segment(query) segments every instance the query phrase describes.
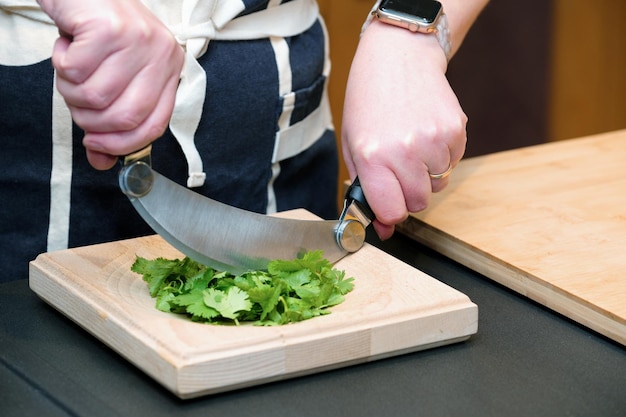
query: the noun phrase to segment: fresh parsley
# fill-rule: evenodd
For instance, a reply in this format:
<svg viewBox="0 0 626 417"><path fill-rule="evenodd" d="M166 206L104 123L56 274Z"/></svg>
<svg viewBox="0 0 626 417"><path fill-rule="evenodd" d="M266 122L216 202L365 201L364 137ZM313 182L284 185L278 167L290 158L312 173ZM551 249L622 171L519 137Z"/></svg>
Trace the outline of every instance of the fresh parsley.
<svg viewBox="0 0 626 417"><path fill-rule="evenodd" d="M353 290L353 278L345 278L345 272L335 269L320 251L311 251L294 260L276 260L269 263L267 271L250 271L238 276L202 265L188 258L171 260L162 258L149 260L138 256L131 268L133 272L141 274L146 282L151 296L156 299L156 308L163 311L188 315L193 321L213 323L228 323L253 322L258 325L278 325L295 322L330 313L329 308L344 301L344 295Z"/></svg>

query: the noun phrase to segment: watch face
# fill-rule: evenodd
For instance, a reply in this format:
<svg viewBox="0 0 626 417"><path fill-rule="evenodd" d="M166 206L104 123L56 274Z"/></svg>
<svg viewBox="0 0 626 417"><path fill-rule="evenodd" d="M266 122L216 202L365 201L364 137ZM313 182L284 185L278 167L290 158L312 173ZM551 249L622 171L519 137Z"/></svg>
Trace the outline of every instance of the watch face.
<svg viewBox="0 0 626 417"><path fill-rule="evenodd" d="M405 15L411 18L418 18L425 23L433 23L436 19L442 7L440 2L433 0L383 0L379 8L384 11Z"/></svg>

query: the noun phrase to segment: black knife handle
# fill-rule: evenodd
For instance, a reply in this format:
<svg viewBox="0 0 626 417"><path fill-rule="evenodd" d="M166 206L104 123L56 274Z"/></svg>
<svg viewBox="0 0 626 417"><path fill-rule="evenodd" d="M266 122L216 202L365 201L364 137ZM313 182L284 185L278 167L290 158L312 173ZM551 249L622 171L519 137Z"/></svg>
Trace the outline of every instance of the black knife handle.
<svg viewBox="0 0 626 417"><path fill-rule="evenodd" d="M348 205L352 202L356 203L361 211L372 221L376 218L374 213L368 203L364 193L360 184L360 181L357 175L354 181L349 187L346 192L345 197L346 202Z"/></svg>

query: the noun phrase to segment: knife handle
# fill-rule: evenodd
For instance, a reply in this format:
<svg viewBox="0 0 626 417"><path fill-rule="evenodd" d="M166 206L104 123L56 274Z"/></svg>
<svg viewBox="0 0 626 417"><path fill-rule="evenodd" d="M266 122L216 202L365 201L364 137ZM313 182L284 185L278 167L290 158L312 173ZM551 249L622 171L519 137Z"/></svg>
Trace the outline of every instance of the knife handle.
<svg viewBox="0 0 626 417"><path fill-rule="evenodd" d="M368 218L370 222L376 218L374 213L368 203L364 193L360 184L359 176L357 176L354 181L349 187L346 192L345 197L345 205L349 207L351 203L355 203L364 215Z"/></svg>

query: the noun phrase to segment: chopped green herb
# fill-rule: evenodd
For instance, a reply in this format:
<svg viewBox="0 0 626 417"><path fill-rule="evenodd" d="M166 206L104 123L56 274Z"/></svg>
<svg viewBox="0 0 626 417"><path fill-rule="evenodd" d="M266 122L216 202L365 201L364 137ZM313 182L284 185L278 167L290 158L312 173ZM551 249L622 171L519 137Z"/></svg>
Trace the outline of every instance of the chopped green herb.
<svg viewBox="0 0 626 417"><path fill-rule="evenodd" d="M253 322L258 325L277 325L300 321L330 313L329 308L344 301L344 295L353 290L353 278L345 278L345 272L333 268L331 263L324 258L321 251L312 251L295 260L276 260L269 263L267 271L251 271L236 276L226 272L221 272L200 264L188 258L171 260L159 258L153 260L137 257L130 270L142 275L152 297L156 299L156 308L163 311L188 315L193 321L213 323L228 323Z"/></svg>

